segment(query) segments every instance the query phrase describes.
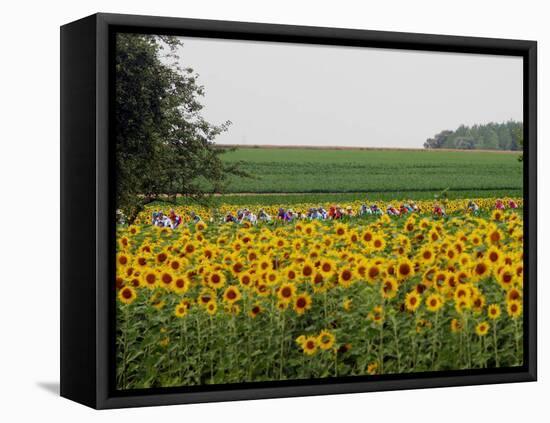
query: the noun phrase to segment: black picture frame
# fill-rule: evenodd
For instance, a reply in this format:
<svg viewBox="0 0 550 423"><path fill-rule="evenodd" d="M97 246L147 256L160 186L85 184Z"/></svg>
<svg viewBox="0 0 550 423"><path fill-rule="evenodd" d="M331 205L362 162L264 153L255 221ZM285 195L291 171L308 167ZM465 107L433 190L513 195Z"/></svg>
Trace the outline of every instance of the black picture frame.
<svg viewBox="0 0 550 423"><path fill-rule="evenodd" d="M533 41L482 38L234 22L99 13L61 27L61 396L97 409L314 395L530 381L535 381L537 376L537 289L536 285L537 231L537 43ZM172 388L117 392L113 387L114 357L114 282L114 193L113 155L109 122L113 99L112 57L114 35L117 31L262 41L386 48L412 50L518 56L523 58L524 80L524 220L525 230L524 253L524 363L522 367L330 379L206 386L191 388Z"/></svg>

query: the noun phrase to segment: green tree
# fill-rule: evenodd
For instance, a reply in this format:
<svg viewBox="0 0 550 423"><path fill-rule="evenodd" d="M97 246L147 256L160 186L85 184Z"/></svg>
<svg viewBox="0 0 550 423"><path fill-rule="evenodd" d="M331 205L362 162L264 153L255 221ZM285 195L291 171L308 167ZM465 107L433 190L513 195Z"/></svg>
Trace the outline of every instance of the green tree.
<svg viewBox="0 0 550 423"><path fill-rule="evenodd" d="M523 145L523 123L510 120L504 123L490 123L482 125L474 125L470 127L461 124L455 131L445 130L426 140L424 144L424 148L446 148L469 149L488 149L511 150L521 150Z"/></svg>
<svg viewBox="0 0 550 423"><path fill-rule="evenodd" d="M487 149L498 149L499 145L499 139L497 134L492 128L488 128L484 136L482 147L482 148Z"/></svg>
<svg viewBox="0 0 550 423"><path fill-rule="evenodd" d="M519 149L523 150L524 136L523 127L519 128L513 128L512 131L512 136L515 141L519 147ZM523 161L523 154L521 154L518 158L519 161Z"/></svg>
<svg viewBox="0 0 550 423"><path fill-rule="evenodd" d="M239 163L226 166L219 156L228 150L216 148L212 140L231 125L229 121L216 126L208 122L201 115L202 105L200 101L204 94L204 89L199 83L193 69L179 66L178 48L183 44L176 37L129 34L119 34L116 41L115 74L116 193L117 206L131 223L145 205L153 201L166 201L175 202L176 196L181 195L201 203L207 203L211 193L222 192L231 175L247 176L239 170Z"/></svg>

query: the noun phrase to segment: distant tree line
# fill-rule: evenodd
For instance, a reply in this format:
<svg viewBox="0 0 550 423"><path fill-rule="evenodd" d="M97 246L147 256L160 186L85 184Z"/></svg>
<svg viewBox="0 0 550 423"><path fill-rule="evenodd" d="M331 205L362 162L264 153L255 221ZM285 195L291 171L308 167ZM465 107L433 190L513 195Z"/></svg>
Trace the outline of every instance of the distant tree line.
<svg viewBox="0 0 550 423"><path fill-rule="evenodd" d="M457 130L445 130L426 140L424 144L424 148L431 149L445 148L456 149L478 149L501 150L523 150L523 122L510 121L503 123L490 123L483 125L475 125L471 126L461 125Z"/></svg>

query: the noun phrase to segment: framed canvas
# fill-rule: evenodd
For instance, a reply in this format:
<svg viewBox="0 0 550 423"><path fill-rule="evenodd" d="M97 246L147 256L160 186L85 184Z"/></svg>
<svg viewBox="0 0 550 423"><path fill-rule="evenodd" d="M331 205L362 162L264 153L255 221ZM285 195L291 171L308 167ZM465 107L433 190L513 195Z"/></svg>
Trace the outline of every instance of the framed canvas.
<svg viewBox="0 0 550 423"><path fill-rule="evenodd" d="M61 27L61 396L95 408L107 408L530 381L536 380L536 129L536 41L527 41L106 14L96 14Z"/></svg>

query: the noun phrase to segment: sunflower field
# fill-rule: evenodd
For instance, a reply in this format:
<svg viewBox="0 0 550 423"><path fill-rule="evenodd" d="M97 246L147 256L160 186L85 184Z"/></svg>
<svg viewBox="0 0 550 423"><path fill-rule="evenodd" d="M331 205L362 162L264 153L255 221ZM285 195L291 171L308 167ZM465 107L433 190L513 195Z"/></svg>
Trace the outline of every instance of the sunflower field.
<svg viewBox="0 0 550 423"><path fill-rule="evenodd" d="M523 225L522 210L490 210L491 198L476 217L465 213L462 201L447 204L448 217L438 219L425 211L397 217L385 215L325 221L272 222L253 226L200 221L174 230L152 226L143 215L136 224L117 228L116 327L117 389L132 389L433 371L516 366L523 363Z"/></svg>

